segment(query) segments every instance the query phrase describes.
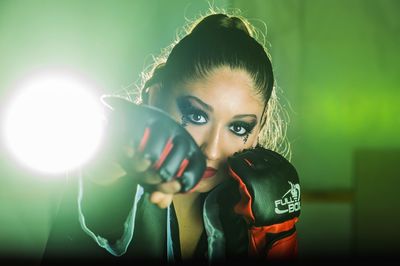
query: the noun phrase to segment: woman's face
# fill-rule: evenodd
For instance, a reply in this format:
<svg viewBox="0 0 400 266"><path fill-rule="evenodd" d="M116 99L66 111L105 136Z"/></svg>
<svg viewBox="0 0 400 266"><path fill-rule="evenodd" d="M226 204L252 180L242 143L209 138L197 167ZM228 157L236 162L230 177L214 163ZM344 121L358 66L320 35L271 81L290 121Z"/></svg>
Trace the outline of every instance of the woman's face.
<svg viewBox="0 0 400 266"><path fill-rule="evenodd" d="M205 174L200 182L192 191L203 192L208 192L227 177L224 166L228 157L241 150L253 147L257 144L257 137L260 130L260 121L264 106L264 102L261 96L255 94L251 78L245 71L226 67L221 67L214 70L205 78L198 79L185 82L169 90L167 96L162 97L163 104L162 108L166 111L187 129L201 149L206 157L207 169Z"/></svg>

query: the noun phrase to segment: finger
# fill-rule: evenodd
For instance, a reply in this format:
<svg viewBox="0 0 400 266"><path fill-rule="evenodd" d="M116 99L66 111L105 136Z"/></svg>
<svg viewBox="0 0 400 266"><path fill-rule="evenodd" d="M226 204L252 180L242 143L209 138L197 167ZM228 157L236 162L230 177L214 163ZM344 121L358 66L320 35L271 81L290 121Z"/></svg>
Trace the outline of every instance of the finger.
<svg viewBox="0 0 400 266"><path fill-rule="evenodd" d="M132 166L135 171L135 172L140 173L145 172L149 169L151 165L151 161L148 159L144 158L141 154L137 153L132 157Z"/></svg>
<svg viewBox="0 0 400 266"><path fill-rule="evenodd" d="M139 182L140 183L151 185L153 185L160 184L162 180L160 176L155 170L151 169L147 170L147 171L140 173L137 174Z"/></svg>
<svg viewBox="0 0 400 266"><path fill-rule="evenodd" d="M206 168L206 163L203 157L203 153L197 152L199 153L194 153L191 157L189 163L186 167L184 173L183 171L183 175L176 179L177 180L181 183L181 192L186 192L188 191L196 185L200 180Z"/></svg>
<svg viewBox="0 0 400 266"><path fill-rule="evenodd" d="M161 165L163 161L166 157L172 147L172 142L168 133L166 135L163 129L164 127L162 121L158 121L149 126L148 136L145 145L140 149L143 153L143 157L148 159L152 161L157 169L156 165ZM158 131L155 129L159 129Z"/></svg>
<svg viewBox="0 0 400 266"><path fill-rule="evenodd" d="M125 170L127 172L131 174L140 176L141 175L149 169L151 165L151 161L147 159L144 158L137 153L133 153L133 151L128 147L123 147L124 151L123 152L117 159L117 160L122 166ZM132 157L128 156L132 154Z"/></svg>
<svg viewBox="0 0 400 266"><path fill-rule="evenodd" d="M183 161L188 157L189 145L188 141L182 137L176 137L173 141L171 150L159 169L160 176L164 181L168 181L172 179L179 171Z"/></svg>
<svg viewBox="0 0 400 266"><path fill-rule="evenodd" d="M169 194L173 194L178 193L181 189L181 185L178 181L174 180L173 181L165 182L158 185L157 186L157 190L161 192Z"/></svg>
<svg viewBox="0 0 400 266"><path fill-rule="evenodd" d="M168 207L171 204L173 199L173 195L171 194L168 195L156 205L160 206L158 207L164 209Z"/></svg>
<svg viewBox="0 0 400 266"><path fill-rule="evenodd" d="M166 194L158 191L154 191L150 196L150 202L151 202L161 208L165 208L169 206L171 203L173 198L173 194Z"/></svg>

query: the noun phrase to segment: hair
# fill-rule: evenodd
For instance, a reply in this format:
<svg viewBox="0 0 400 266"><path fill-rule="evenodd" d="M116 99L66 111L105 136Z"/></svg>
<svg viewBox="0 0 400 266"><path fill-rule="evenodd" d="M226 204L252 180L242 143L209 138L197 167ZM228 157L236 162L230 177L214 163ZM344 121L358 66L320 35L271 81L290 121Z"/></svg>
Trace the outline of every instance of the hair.
<svg viewBox="0 0 400 266"><path fill-rule="evenodd" d="M261 130L258 136L258 145L290 157L290 148L286 138L286 123L282 116L287 115L279 103L275 83L271 60L264 43L256 39L257 30L244 18L238 15L230 16L225 12L210 11L210 13L203 16L192 23L187 25L185 35L177 40L167 48L163 52L159 57L154 58L154 62L149 70L142 73L142 85L135 101L137 103L147 103L149 89L157 85L164 91L177 84L199 78L205 78L213 70L225 66L235 69L243 70L250 75L256 93L261 96L265 103L261 121Z"/></svg>

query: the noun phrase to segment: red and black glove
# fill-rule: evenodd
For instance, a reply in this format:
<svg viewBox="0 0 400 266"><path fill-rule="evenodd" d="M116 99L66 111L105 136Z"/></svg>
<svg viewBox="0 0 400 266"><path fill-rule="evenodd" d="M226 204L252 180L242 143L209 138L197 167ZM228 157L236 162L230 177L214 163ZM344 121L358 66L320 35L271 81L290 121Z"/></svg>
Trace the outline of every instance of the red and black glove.
<svg viewBox="0 0 400 266"><path fill-rule="evenodd" d="M107 115L108 126L107 124L107 139L111 139L113 143L125 144L129 143L135 151L141 153L143 157L150 160L152 164L152 168L158 173L164 182L175 179L179 181L181 185L181 192L186 192L193 188L200 180L206 167L205 157L191 135L183 127L167 114L161 110L147 105L137 105L127 100L117 97L108 96L101 99L110 109Z"/></svg>
<svg viewBox="0 0 400 266"><path fill-rule="evenodd" d="M259 147L258 148L246 150L236 154L228 159L228 172L235 182L235 190L241 195L237 197L233 206L234 213L244 218L247 225L248 253L250 257L258 258L277 259L291 259L297 257L297 235L295 225L300 214L300 188L298 175L296 170L290 162L276 152Z"/></svg>

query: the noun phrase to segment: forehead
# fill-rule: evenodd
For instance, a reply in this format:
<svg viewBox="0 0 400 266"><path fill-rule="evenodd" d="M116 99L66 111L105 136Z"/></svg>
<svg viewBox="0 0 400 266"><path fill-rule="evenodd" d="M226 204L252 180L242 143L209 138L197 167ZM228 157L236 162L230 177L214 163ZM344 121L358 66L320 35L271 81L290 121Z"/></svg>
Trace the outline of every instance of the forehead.
<svg viewBox="0 0 400 266"><path fill-rule="evenodd" d="M238 69L232 69L228 67L222 67L213 70L205 77L187 81L177 87L176 92L179 95L192 95L197 97L206 103L212 106L216 110L220 110L232 113L253 113L257 115L262 112L264 102L261 96L257 94L250 76L246 71Z"/></svg>

